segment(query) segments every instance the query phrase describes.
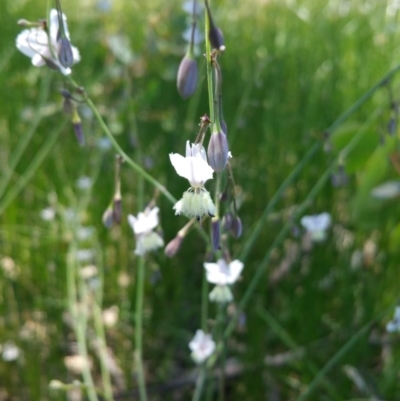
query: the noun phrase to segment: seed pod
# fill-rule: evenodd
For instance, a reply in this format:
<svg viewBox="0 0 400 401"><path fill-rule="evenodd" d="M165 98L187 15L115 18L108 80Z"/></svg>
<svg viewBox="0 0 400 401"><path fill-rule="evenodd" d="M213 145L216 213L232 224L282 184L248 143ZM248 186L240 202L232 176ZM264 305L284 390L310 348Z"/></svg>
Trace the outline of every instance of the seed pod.
<svg viewBox="0 0 400 401"><path fill-rule="evenodd" d="M198 68L197 63L193 55L189 53L184 56L181 62L178 70L177 79L177 88L179 93L183 99L186 99L193 95L195 91L197 86L198 74Z"/></svg>
<svg viewBox="0 0 400 401"><path fill-rule="evenodd" d="M239 238L242 234L242 224L241 219L237 216L235 217L233 221L230 229L231 233L234 238Z"/></svg>
<svg viewBox="0 0 400 401"><path fill-rule="evenodd" d="M225 134L221 131L219 132L213 132L210 139L207 151L208 160L209 164L215 172L220 172L224 170L226 166L229 154L228 142Z"/></svg>
<svg viewBox="0 0 400 401"><path fill-rule="evenodd" d="M73 56L72 47L69 40L65 37L61 37L58 41L59 49L58 54L58 58L60 63L63 67L68 68L72 65L74 60Z"/></svg>

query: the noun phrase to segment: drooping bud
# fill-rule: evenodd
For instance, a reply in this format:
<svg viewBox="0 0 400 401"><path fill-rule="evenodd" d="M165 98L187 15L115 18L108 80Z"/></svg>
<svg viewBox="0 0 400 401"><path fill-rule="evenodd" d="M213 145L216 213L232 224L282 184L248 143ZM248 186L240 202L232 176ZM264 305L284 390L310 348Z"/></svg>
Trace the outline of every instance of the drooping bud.
<svg viewBox="0 0 400 401"><path fill-rule="evenodd" d="M19 26L28 27L32 26L33 24L27 20L25 19L19 19L17 23ZM34 24L37 25L37 24L38 23Z"/></svg>
<svg viewBox="0 0 400 401"><path fill-rule="evenodd" d="M193 95L195 91L197 86L198 74L198 68L197 63L193 55L189 51L184 57L181 62L178 70L177 79L177 88L180 95L183 99L186 99Z"/></svg>
<svg viewBox="0 0 400 401"><path fill-rule="evenodd" d="M220 221L218 217L214 217L213 219L212 217L212 244L214 251L217 251L220 247Z"/></svg>
<svg viewBox="0 0 400 401"><path fill-rule="evenodd" d="M105 227L109 229L112 227L114 222L113 217L113 209L111 205L107 207L107 208L103 214L102 219L102 221Z"/></svg>
<svg viewBox="0 0 400 401"><path fill-rule="evenodd" d="M242 224L241 219L237 216L233 219L232 224L230 230L231 233L234 238L239 238L242 234Z"/></svg>
<svg viewBox="0 0 400 401"><path fill-rule="evenodd" d="M71 67L74 61L72 49L72 47L68 38L64 37L60 37L58 41L59 49L58 54L58 58L60 63L63 67L67 68Z"/></svg>
<svg viewBox="0 0 400 401"><path fill-rule="evenodd" d="M167 257L171 258L175 256L179 250L183 241L184 236L183 236L178 233L178 235L167 244L164 250L165 254Z"/></svg>
<svg viewBox="0 0 400 401"><path fill-rule="evenodd" d="M207 0L206 2L207 14L209 21L209 30L208 35L211 45L212 49L215 49L219 51L223 51L225 50L224 41L223 35L221 30L216 26L212 17L210 8Z"/></svg>
<svg viewBox="0 0 400 401"><path fill-rule="evenodd" d="M72 121L77 140L81 147L85 145L85 139L83 133L82 127L82 123L76 108L74 108L73 112Z"/></svg>
<svg viewBox="0 0 400 401"><path fill-rule="evenodd" d="M229 154L228 142L225 134L221 131L217 132L213 132L210 139L207 151L208 160L209 164L215 172L220 172L224 170L226 166L228 160Z"/></svg>
<svg viewBox="0 0 400 401"><path fill-rule="evenodd" d="M114 197L113 202L113 222L117 223L115 224L120 224L122 219L122 202L120 194L116 194Z"/></svg>
<svg viewBox="0 0 400 401"><path fill-rule="evenodd" d="M222 32L220 29L214 26L211 26L211 27L208 34L212 48L220 51L224 51L225 50L224 39Z"/></svg>
<svg viewBox="0 0 400 401"><path fill-rule="evenodd" d="M223 229L226 230L226 231L231 229L234 218L233 219L233 215L230 211L223 216L222 223Z"/></svg>

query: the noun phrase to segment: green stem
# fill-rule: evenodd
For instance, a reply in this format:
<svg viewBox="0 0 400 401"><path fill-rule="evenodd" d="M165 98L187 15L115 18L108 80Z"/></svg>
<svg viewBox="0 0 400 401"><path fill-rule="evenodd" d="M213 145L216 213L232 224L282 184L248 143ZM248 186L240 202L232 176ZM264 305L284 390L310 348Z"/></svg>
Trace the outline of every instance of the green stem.
<svg viewBox="0 0 400 401"><path fill-rule="evenodd" d="M215 119L214 112L214 102L213 81L212 75L211 56L211 47L209 38L208 33L210 29L210 22L206 6L205 13L205 35L206 59L208 92L209 101L210 117L211 122L214 123Z"/></svg>
<svg viewBox="0 0 400 401"><path fill-rule="evenodd" d="M209 293L209 284L207 280L206 275L205 269L203 269L203 277L202 288L201 309L201 327L204 332L208 331L207 330L208 309L209 301L208 295Z"/></svg>
<svg viewBox="0 0 400 401"><path fill-rule="evenodd" d="M100 114L98 110L86 92L83 92L83 96L86 102L90 108L93 112L101 127L103 131L111 141L114 147L126 162L141 176L149 182L156 188L172 203L176 203L176 200L165 187L149 174L141 167L130 158L122 149L110 131ZM75 88L79 88L79 87L72 78L68 76L69 81Z"/></svg>
<svg viewBox="0 0 400 401"><path fill-rule="evenodd" d="M140 399L142 401L146 401L147 399L146 387L144 373L142 355L142 339L143 317L144 284L145 268L144 258L141 256L138 261L137 283L136 302L135 325L135 363L137 371L139 389Z"/></svg>
<svg viewBox="0 0 400 401"><path fill-rule="evenodd" d="M284 181L278 189L267 205L262 215L240 253L239 259L245 262L261 231L265 226L268 215L278 202L287 188L300 173L312 157L322 145L322 142L316 142L308 151L301 160ZM337 118L330 127L328 127L324 132L330 135L345 121L361 107L378 89L387 84L387 83L400 69L400 64L399 64L391 70L380 80L366 92L348 109Z"/></svg>
<svg viewBox="0 0 400 401"><path fill-rule="evenodd" d="M192 401L200 401L201 395L204 387L206 376L206 366L203 364L200 369L200 370L196 383L195 391L193 396Z"/></svg>

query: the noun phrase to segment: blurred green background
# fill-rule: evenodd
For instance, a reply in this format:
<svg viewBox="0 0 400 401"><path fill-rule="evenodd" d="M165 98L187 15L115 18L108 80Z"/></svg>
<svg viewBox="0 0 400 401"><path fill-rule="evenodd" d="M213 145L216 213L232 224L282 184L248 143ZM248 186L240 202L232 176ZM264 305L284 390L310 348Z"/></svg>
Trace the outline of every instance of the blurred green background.
<svg viewBox="0 0 400 401"><path fill-rule="evenodd" d="M331 212L333 222L326 241L309 248L298 220L282 245L274 249L268 267L228 344L227 363L239 369L226 383L226 400L296 400L329 361L366 324L378 318L329 370L308 400L400 400L400 336L384 332L400 293L400 231L398 198L374 199L370 190L386 181L399 179L394 162L399 150L397 126L398 76L383 86L326 141L323 132L332 122L400 61L398 13L395 1L371 0L286 0L212 1L215 19L224 33L227 50L219 59L223 74L223 104L244 231L240 240L229 240L232 255L239 255L268 201L310 148L319 141L322 145L274 208L245 263L241 281L235 287L235 300L240 300L265 253L283 225L360 127L364 130L360 143L341 164L348 175L346 185L336 186L329 179L308 208L308 214ZM134 237L125 215L138 214L139 178L127 164L122 166L123 225L107 230L100 220L114 192L114 151L108 147L98 122L85 104L78 106L87 144L80 148L68 117L62 112L61 88L69 88L62 75L44 67L36 68L15 47L15 37L23 29L16 24L20 17L33 21L46 17L47 1L3 0L0 21L0 351L0 400L64 400L80 394L49 391L48 384L53 378L68 383L81 377L71 366L77 347L67 311L66 275L67 251L72 241L82 251L82 265L94 265L103 273L103 308L111 318L105 322L108 348L116 366L113 382L116 399L135 399L133 352L136 257ZM196 95L185 103L177 94L175 77L186 46L182 36L189 19L180 1L63 1L73 45L78 46L83 60L73 68L73 78L86 89L123 149L136 161L141 156L146 169L178 199L188 184L176 174L169 162L169 152L183 153L185 141L195 138L199 117L208 112L204 57L199 56L200 78ZM144 320L144 360L147 382L155 387L151 400L191 400L193 384L177 385L177 379L186 378L194 367L187 344L200 326L201 287L205 246L199 235L193 230L174 259L167 259L161 251L146 257L146 286ZM174 215L170 203L160 195L158 201L164 238L167 244L186 221ZM89 329L88 340L95 380L100 380L99 367ZM144 183L144 203L153 198L154 188ZM210 385L207 399L217 399ZM210 327L216 310L210 305ZM206 185L211 192L214 182Z"/></svg>

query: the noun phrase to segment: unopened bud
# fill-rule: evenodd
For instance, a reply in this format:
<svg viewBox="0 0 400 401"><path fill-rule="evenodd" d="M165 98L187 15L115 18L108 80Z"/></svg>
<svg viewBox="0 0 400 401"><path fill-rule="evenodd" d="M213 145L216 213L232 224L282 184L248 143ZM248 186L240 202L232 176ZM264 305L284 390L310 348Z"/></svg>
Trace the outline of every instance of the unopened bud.
<svg viewBox="0 0 400 401"><path fill-rule="evenodd" d="M209 164L215 172L220 172L224 170L227 163L228 157L229 155L228 142L225 134L221 131L222 132L216 132L212 133L209 143L207 151L208 160Z"/></svg>
<svg viewBox="0 0 400 401"><path fill-rule="evenodd" d="M193 95L195 91L197 86L198 74L198 68L197 63L194 57L187 53L182 60L179 67L177 77L177 88L179 93L183 99L186 99Z"/></svg>
<svg viewBox="0 0 400 401"><path fill-rule="evenodd" d="M111 206L108 206L108 207L103 214L102 219L102 221L105 227L109 229L113 226L114 221L113 216L113 210Z"/></svg>
<svg viewBox="0 0 400 401"><path fill-rule="evenodd" d="M84 136L83 133L81 120L77 111L76 108L73 111L72 121L77 140L80 145L80 146L84 146L85 142Z"/></svg>
<svg viewBox="0 0 400 401"><path fill-rule="evenodd" d="M227 126L226 122L223 120L221 120L221 128L224 134L227 136L228 133Z"/></svg>
<svg viewBox="0 0 400 401"><path fill-rule="evenodd" d="M122 219L122 203L121 196L118 194L114 197L113 202L113 222L117 224L120 224Z"/></svg>
<svg viewBox="0 0 400 401"><path fill-rule="evenodd" d="M58 380L51 380L49 383L49 388L53 390L61 390L65 389L66 385L62 382Z"/></svg>
<svg viewBox="0 0 400 401"><path fill-rule="evenodd" d="M233 215L230 211L223 216L222 223L223 229L226 230L226 231L231 229L233 221Z"/></svg>
<svg viewBox="0 0 400 401"><path fill-rule="evenodd" d="M220 221L218 217L214 217L213 219L212 217L212 245L214 250L217 251L220 247Z"/></svg>
<svg viewBox="0 0 400 401"><path fill-rule="evenodd" d="M68 68L73 64L73 56L72 47L69 40L65 37L61 37L58 41L59 46L58 57L60 63L63 67Z"/></svg>
<svg viewBox="0 0 400 401"><path fill-rule="evenodd" d="M164 250L165 254L167 257L171 258L175 256L179 250L183 241L184 236L183 236L178 233L178 235L167 244Z"/></svg>
<svg viewBox="0 0 400 401"><path fill-rule="evenodd" d="M210 29L208 34L211 45L212 48L220 51L224 51L225 50L224 39L222 32L218 27L212 26Z"/></svg>
<svg viewBox="0 0 400 401"><path fill-rule="evenodd" d="M232 224L230 230L231 233L234 238L239 238L242 234L242 224L241 219L237 216L233 219Z"/></svg>

